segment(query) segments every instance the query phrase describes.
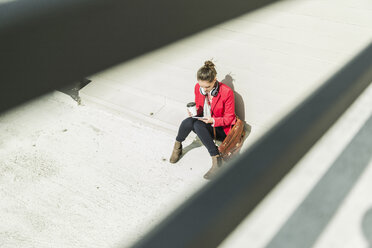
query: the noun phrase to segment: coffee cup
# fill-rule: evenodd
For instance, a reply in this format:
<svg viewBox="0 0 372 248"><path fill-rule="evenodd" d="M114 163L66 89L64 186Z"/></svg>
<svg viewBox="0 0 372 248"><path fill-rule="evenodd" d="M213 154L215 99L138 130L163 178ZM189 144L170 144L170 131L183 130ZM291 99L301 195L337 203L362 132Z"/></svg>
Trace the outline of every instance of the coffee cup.
<svg viewBox="0 0 372 248"><path fill-rule="evenodd" d="M197 114L196 106L195 102L189 102L187 105L187 107L192 116L196 116Z"/></svg>

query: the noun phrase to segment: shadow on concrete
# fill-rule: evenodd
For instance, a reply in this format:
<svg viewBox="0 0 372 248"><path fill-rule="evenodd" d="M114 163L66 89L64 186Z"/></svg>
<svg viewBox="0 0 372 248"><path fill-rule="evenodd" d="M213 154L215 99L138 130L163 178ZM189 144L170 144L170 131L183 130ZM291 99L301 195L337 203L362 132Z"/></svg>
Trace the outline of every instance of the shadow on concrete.
<svg viewBox="0 0 372 248"><path fill-rule="evenodd" d="M338 157L330 168L286 222L268 244L266 248L296 248L300 247L303 248L312 247L329 222L337 211L345 198L349 193L369 163L372 156L372 115L368 120ZM369 234L369 242L371 243L371 215L370 210L366 215L365 221L363 225L363 230Z"/></svg>
<svg viewBox="0 0 372 248"><path fill-rule="evenodd" d="M225 84L231 88L233 90L235 99L235 112L237 116L241 119L245 121L245 106L243 98L239 93L235 91L235 88L233 82L235 81L231 74L227 74L223 80L221 82ZM245 131L246 131L245 135L243 139L243 142L247 139L251 132L252 128L250 124L246 123L245 124Z"/></svg>
<svg viewBox="0 0 372 248"><path fill-rule="evenodd" d="M369 245L369 246L367 247L372 248L372 206L364 215L363 217L362 224L361 223L363 233Z"/></svg>
<svg viewBox="0 0 372 248"><path fill-rule="evenodd" d="M245 106L243 98L239 93L235 91L233 82L234 80L231 75L232 74L227 74L223 80L221 82L225 84L231 88L233 90L235 99L235 111L239 118L240 118L243 120L245 120Z"/></svg>
<svg viewBox="0 0 372 248"><path fill-rule="evenodd" d="M245 132L245 136L243 138L243 143L244 143L246 139L247 139L250 134L252 129L251 125L250 125L247 123L245 123L245 128L244 126Z"/></svg>
<svg viewBox="0 0 372 248"><path fill-rule="evenodd" d="M203 146L203 145L199 138L197 136L193 141L192 143L187 146L183 148L181 158L187 153L193 149L196 148Z"/></svg>

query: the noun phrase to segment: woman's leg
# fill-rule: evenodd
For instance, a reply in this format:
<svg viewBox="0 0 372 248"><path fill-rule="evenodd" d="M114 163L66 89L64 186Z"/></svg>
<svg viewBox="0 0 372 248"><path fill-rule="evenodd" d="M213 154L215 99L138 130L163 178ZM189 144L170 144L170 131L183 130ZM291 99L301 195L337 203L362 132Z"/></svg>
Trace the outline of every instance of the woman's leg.
<svg viewBox="0 0 372 248"><path fill-rule="evenodd" d="M189 117L182 122L179 128L178 134L176 138L176 142L175 142L171 156L169 161L172 163L176 163L181 157L182 153L182 143L193 129L193 124L195 120L194 118Z"/></svg>
<svg viewBox="0 0 372 248"><path fill-rule="evenodd" d="M186 118L181 124L179 128L178 134L176 138L177 141L179 142L183 142L190 133L194 128L194 122L198 121L197 120L197 119L190 117L188 118Z"/></svg>
<svg viewBox="0 0 372 248"><path fill-rule="evenodd" d="M207 148L211 156L212 160L212 166L204 176L205 179L209 180L213 178L217 173L222 165L222 160L219 154L219 151L213 140L214 138L214 134L213 127L209 124L205 124L204 122L200 122L203 124L198 123L194 123L194 127L195 131L196 132L203 143ZM226 135L224 132L222 127L217 127L215 128L216 134L216 138L219 139L223 139Z"/></svg>
<svg viewBox="0 0 372 248"><path fill-rule="evenodd" d="M178 134L176 138L176 141L181 142L183 142L190 133L192 131L194 131L198 136L204 145L207 149L211 156L214 156L219 154L218 148L215 144L213 140L213 126L212 128L210 124L207 124L201 121L191 117L184 119L179 128ZM226 136L224 132L222 127L216 127L216 133L217 139L223 140Z"/></svg>
<svg viewBox="0 0 372 248"><path fill-rule="evenodd" d="M207 124L201 121L198 120L194 122L193 129L194 131L198 136L204 145L207 149L211 156L215 156L219 154L218 148L215 144L213 140L213 134L211 134L209 126L211 125L209 124Z"/></svg>
<svg viewBox="0 0 372 248"><path fill-rule="evenodd" d="M224 131L222 127L215 127L216 133L216 139L220 141L223 141L226 137L227 136ZM213 127L211 128L213 129ZM213 132L213 130L211 131Z"/></svg>

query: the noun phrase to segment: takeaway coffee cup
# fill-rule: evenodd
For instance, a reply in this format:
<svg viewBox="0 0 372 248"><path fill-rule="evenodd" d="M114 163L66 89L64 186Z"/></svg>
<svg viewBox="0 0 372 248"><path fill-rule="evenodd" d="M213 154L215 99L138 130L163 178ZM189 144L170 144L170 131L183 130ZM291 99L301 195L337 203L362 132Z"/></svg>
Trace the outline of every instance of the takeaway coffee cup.
<svg viewBox="0 0 372 248"><path fill-rule="evenodd" d="M196 116L197 114L196 106L195 102L189 102L187 105L187 107L192 116Z"/></svg>

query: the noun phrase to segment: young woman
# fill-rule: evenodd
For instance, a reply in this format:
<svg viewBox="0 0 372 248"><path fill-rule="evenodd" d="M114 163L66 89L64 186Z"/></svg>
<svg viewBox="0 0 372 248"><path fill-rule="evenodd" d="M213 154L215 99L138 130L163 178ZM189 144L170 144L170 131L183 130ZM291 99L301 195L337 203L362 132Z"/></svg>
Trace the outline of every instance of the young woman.
<svg viewBox="0 0 372 248"><path fill-rule="evenodd" d="M193 118L189 111L189 117L184 120L180 126L172 154L170 160L171 163L175 163L180 159L182 152L182 142L184 141L191 131L195 132L208 151L212 159L212 166L208 172L204 175L204 179L211 179L216 173L220 167L222 162L220 157L218 148L213 141L215 136L217 140L223 141L236 121L235 110L235 104L233 91L226 85L217 81L215 65L210 61L206 61L204 65L197 71L197 79L198 83L195 86L195 100L198 116L203 118Z"/></svg>

